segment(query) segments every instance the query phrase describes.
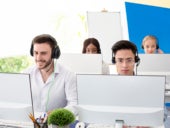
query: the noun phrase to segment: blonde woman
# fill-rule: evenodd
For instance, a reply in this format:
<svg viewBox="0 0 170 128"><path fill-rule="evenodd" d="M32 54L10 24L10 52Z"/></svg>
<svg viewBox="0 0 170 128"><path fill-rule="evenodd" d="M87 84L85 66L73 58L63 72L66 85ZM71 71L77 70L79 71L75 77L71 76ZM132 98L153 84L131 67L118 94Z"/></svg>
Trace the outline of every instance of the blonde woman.
<svg viewBox="0 0 170 128"><path fill-rule="evenodd" d="M144 37L142 43L142 49L144 49L144 52L147 54L155 54L156 53L161 54L165 53L159 48L158 39L156 38L157 37L152 35L148 35Z"/></svg>

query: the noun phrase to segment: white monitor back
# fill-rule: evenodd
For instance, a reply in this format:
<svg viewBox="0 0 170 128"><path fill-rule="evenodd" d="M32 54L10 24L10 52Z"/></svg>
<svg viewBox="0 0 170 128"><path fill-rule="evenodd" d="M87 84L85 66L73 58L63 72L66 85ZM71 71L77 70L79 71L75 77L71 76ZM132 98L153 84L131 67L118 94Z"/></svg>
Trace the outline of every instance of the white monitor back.
<svg viewBox="0 0 170 128"><path fill-rule="evenodd" d="M9 120L22 121L26 121L30 122L31 121L28 116L29 113L33 113L31 90L30 76L28 74L10 73L0 73L0 119Z"/></svg>
<svg viewBox="0 0 170 128"><path fill-rule="evenodd" d="M140 63L138 67L137 68L137 74L140 75L165 75L166 77L166 90L169 90L170 88L170 65L169 67L170 61L170 54L139 54L140 59ZM170 91L166 91L165 94L166 97L165 102L170 102L169 98L170 96Z"/></svg>
<svg viewBox="0 0 170 128"><path fill-rule="evenodd" d="M140 63L138 67L137 68L137 74L142 75L170 75L170 65L169 67L170 61L170 54L139 54L140 59Z"/></svg>
<svg viewBox="0 0 170 128"><path fill-rule="evenodd" d="M165 81L165 77L161 76L129 76L107 75L82 75L78 74L77 77L78 101L79 117L80 121L91 123L116 124L115 123L116 120L123 120L126 125L137 126L159 126L163 125L164 105L164 97Z"/></svg>
<svg viewBox="0 0 170 128"><path fill-rule="evenodd" d="M58 62L66 67L70 70L78 74L102 74L102 55L100 54L85 54L69 53L63 53L58 60Z"/></svg>

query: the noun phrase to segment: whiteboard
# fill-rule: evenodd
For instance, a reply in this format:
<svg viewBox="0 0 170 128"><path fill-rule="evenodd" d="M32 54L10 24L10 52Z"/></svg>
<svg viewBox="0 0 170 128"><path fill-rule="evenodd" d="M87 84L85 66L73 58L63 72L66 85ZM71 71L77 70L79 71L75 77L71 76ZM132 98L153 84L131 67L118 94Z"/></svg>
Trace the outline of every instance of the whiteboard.
<svg viewBox="0 0 170 128"><path fill-rule="evenodd" d="M111 48L114 43L121 39L122 39L123 35L121 23L121 19L120 12L87 12L87 20L88 32L88 36L91 37L97 38L101 46L101 51L103 55L103 60L108 63L111 63L111 59L112 55Z"/></svg>

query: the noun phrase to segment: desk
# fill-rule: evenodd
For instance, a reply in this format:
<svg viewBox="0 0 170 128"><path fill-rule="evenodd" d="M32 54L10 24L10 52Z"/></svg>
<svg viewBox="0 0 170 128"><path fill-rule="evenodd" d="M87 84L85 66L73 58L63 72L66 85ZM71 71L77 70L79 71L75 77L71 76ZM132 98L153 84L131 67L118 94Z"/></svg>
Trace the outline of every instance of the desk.
<svg viewBox="0 0 170 128"><path fill-rule="evenodd" d="M156 128L170 128L170 117L168 118L167 121L165 122L165 126L157 127ZM16 125L12 127L11 125L6 125L4 124L2 125L0 124L0 128L4 128L5 127L5 128L16 128L22 125ZM75 128L75 127L78 122L77 120L69 126L70 128ZM25 125L25 126L23 125L23 127L22 128L34 128L31 126L30 125ZM106 128L111 128L111 126ZM92 128L92 125L89 128ZM115 128L112 126L112 128ZM98 127L98 128L101 128L101 127ZM97 128L96 126L95 128ZM95 126L93 125L93 126ZM81 127L81 128L83 128ZM93 127L94 128L94 127ZM103 128L103 127L102 128ZM128 127L129 128L129 127ZM132 128L132 127L131 127Z"/></svg>
<svg viewBox="0 0 170 128"><path fill-rule="evenodd" d="M95 124L91 124L93 125L89 125L88 128L114 128L114 126L109 125L105 125L105 127L102 126L104 125ZM170 118L169 118L166 123L166 127L164 126L156 127L154 128L170 128ZM70 128L78 128L74 126L76 126L76 125L79 121L76 120L75 122L70 125ZM136 128L134 127L126 127L129 128ZM82 127L77 127L80 128L84 128Z"/></svg>
<svg viewBox="0 0 170 128"><path fill-rule="evenodd" d="M108 125L103 125L93 124L91 125L90 125L86 128L114 128L114 126ZM161 127L153 127L156 128L166 128L163 126L159 126ZM135 128L137 127L130 126L128 127L125 128ZM82 127L81 126L81 128L82 128Z"/></svg>

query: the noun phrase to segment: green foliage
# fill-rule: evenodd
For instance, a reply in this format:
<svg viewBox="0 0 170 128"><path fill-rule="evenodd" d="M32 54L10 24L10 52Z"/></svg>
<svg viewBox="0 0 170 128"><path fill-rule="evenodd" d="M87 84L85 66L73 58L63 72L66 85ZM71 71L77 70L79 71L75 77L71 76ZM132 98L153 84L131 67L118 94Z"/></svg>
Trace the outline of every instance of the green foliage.
<svg viewBox="0 0 170 128"><path fill-rule="evenodd" d="M31 65L32 63L30 58L26 56L15 56L17 57L12 57L0 58L0 72L5 72L18 73L22 71L24 69Z"/></svg>
<svg viewBox="0 0 170 128"><path fill-rule="evenodd" d="M68 125L73 122L75 121L75 117L73 113L72 112L68 110L63 108L58 108L60 109L53 110L48 117L48 124L50 125L51 124L56 125L60 127L62 127Z"/></svg>

